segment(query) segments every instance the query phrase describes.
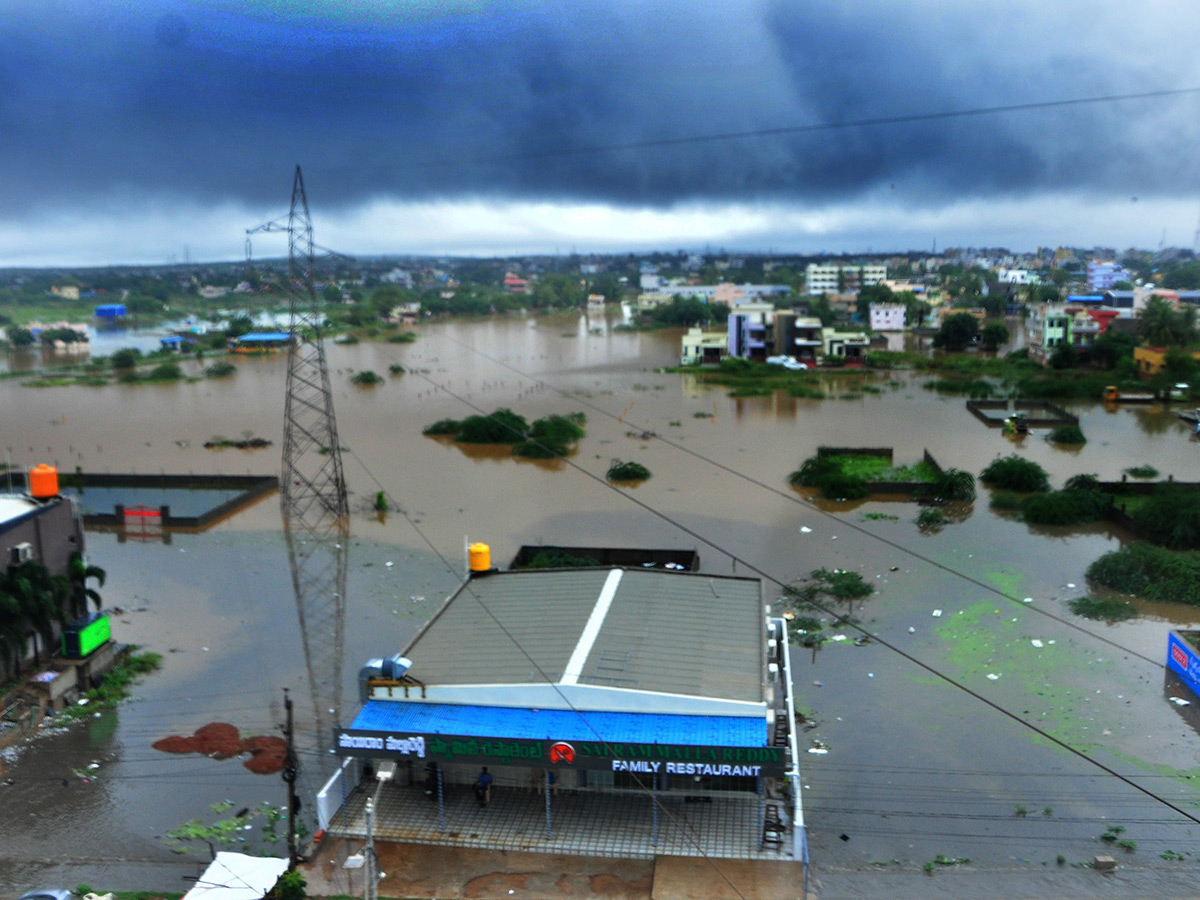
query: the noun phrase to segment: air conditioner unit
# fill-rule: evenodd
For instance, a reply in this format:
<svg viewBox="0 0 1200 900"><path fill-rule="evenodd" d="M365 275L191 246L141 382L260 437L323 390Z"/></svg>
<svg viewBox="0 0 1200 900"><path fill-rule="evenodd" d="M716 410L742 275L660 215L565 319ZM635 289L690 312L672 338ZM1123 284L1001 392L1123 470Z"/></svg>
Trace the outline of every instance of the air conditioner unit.
<svg viewBox="0 0 1200 900"><path fill-rule="evenodd" d="M18 566L33 559L33 550L30 542L22 542L10 548L10 565Z"/></svg>

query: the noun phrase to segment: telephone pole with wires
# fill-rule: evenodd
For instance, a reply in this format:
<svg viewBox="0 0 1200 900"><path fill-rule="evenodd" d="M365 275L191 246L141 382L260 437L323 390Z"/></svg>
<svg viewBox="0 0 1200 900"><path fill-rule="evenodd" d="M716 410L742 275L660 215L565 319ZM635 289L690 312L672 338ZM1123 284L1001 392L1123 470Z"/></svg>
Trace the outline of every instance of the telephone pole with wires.
<svg viewBox="0 0 1200 900"><path fill-rule="evenodd" d="M297 803L295 784L298 773L298 763L294 748L293 705L287 688L284 688L285 699L286 721L284 728L286 747L285 763L282 772L282 777L287 786L287 825L289 870L295 867L297 860L295 817Z"/></svg>

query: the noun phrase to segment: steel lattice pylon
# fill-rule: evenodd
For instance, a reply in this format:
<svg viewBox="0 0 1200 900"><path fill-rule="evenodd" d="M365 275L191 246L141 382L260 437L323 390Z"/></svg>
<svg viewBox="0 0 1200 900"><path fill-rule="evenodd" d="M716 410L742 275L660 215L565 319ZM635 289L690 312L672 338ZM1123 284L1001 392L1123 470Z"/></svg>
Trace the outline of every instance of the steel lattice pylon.
<svg viewBox="0 0 1200 900"><path fill-rule="evenodd" d="M348 504L327 364L322 339L322 316L315 288L312 225L300 166L296 167L287 226L271 222L252 231L287 231L289 247L288 283L291 341L288 354L281 487L281 508L314 713L315 745L324 764L316 768L332 770L336 761L330 754L334 726L340 723L346 572L349 525ZM309 776L305 781L311 791L319 787ZM323 781L326 771L310 773Z"/></svg>

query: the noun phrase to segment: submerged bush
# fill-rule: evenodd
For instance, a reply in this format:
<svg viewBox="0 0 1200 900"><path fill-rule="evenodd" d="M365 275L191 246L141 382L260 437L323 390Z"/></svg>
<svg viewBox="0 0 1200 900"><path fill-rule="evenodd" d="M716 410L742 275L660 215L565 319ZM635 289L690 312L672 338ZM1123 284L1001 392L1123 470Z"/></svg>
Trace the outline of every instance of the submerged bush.
<svg viewBox="0 0 1200 900"><path fill-rule="evenodd" d="M1157 477L1159 473L1157 469L1149 465L1138 465L1140 466L1130 467L1123 471L1131 477L1141 479L1151 479Z"/></svg>
<svg viewBox="0 0 1200 900"><path fill-rule="evenodd" d="M221 361L209 366L205 369L205 376L214 378L231 376L237 372L236 366L228 362Z"/></svg>
<svg viewBox="0 0 1200 900"><path fill-rule="evenodd" d="M1044 469L1037 463L1013 454L1006 457L997 457L981 472L980 479L991 487L1020 492L1040 492L1049 490L1049 479Z"/></svg>
<svg viewBox="0 0 1200 900"><path fill-rule="evenodd" d="M990 504L991 508L999 510L1017 510L1021 508L1022 504L1022 497L1017 493L1012 491L1002 490L994 493L991 498Z"/></svg>
<svg viewBox="0 0 1200 900"><path fill-rule="evenodd" d="M428 436L453 436L457 434L459 427L459 421L447 418L435 422L423 429L422 434Z"/></svg>
<svg viewBox="0 0 1200 900"><path fill-rule="evenodd" d="M1177 550L1187 550L1200 549L1200 490L1175 484L1163 484L1132 513L1132 518L1137 526L1147 538L1155 543Z"/></svg>
<svg viewBox="0 0 1200 900"><path fill-rule="evenodd" d="M828 499L839 500L861 499L869 495L865 480L860 476L847 474L843 467L843 457L818 454L802 462L800 468L790 474L788 480L790 485L794 487L804 486L820 488L822 495Z"/></svg>
<svg viewBox="0 0 1200 900"><path fill-rule="evenodd" d="M625 482L644 481L651 477L650 471L645 467L635 462L625 462L618 459L613 461L606 474L608 480L614 482Z"/></svg>
<svg viewBox="0 0 1200 900"><path fill-rule="evenodd" d="M1033 524L1058 526L1079 524L1100 519L1105 516L1111 504L1109 496L1096 491L1075 489L1051 492L1028 497L1023 504L1023 513L1025 521Z"/></svg>
<svg viewBox="0 0 1200 900"><path fill-rule="evenodd" d="M971 473L954 468L945 470L937 475L934 481L929 487L918 491L919 496L934 499L940 501L972 501L976 498L975 478Z"/></svg>
<svg viewBox="0 0 1200 900"><path fill-rule="evenodd" d="M143 380L160 381L177 380L183 377L181 367L176 362L164 362L157 365L146 374Z"/></svg>
<svg viewBox="0 0 1200 900"><path fill-rule="evenodd" d="M456 437L458 441L466 443L499 444L515 444L525 439L529 431L529 425L523 417L506 408L501 408L486 416L477 415L469 417L460 423Z"/></svg>
<svg viewBox="0 0 1200 900"><path fill-rule="evenodd" d="M372 370L363 370L351 377L351 382L357 385L366 386L372 386L380 383L385 380Z"/></svg>
<svg viewBox="0 0 1200 900"><path fill-rule="evenodd" d="M1139 596L1146 599L1200 605L1200 551L1175 552L1144 542L1136 542L1124 548L1105 554L1091 564L1086 573L1088 578L1095 583L1121 593Z"/></svg>
<svg viewBox="0 0 1200 900"><path fill-rule="evenodd" d="M565 456L570 452L571 446L584 436L585 431L566 416L553 415L535 421L529 432L527 439L514 447L514 455L530 458L551 458Z"/></svg>
<svg viewBox="0 0 1200 900"><path fill-rule="evenodd" d="M940 528L946 524L948 520L942 510L935 507L924 507L915 519L916 523L919 528L923 530Z"/></svg>
<svg viewBox="0 0 1200 900"><path fill-rule="evenodd" d="M1047 438L1052 442L1073 445L1082 445L1086 443L1086 438L1078 425L1062 425L1052 430Z"/></svg>

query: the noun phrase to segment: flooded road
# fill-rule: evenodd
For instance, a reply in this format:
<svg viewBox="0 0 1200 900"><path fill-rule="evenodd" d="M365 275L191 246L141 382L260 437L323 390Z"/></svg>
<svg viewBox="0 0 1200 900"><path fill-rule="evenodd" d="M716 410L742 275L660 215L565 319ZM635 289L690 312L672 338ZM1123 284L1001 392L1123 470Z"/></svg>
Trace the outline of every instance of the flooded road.
<svg viewBox="0 0 1200 900"><path fill-rule="evenodd" d="M917 872L934 857L969 858L972 870L1057 872L1113 848L1098 837L1114 824L1137 850L1115 850L1126 869L1144 873L1141 890L1195 869L1190 856L1200 828L1147 792L1200 817L1200 736L1163 693L1166 628L1197 622L1197 610L1146 605L1141 619L1112 627L1072 617L1064 602L1086 592L1084 569L1128 538L1108 525L1070 531L1036 529L990 510L984 488L964 519L931 534L917 530L912 501L814 505L787 487L786 476L821 445L893 447L897 463L915 463L927 448L940 463L977 473L995 456L1016 452L1045 466L1055 487L1077 472L1114 480L1128 466L1148 464L1179 480L1200 481L1200 447L1172 411L1075 405L1088 444L1064 451L1033 433L1016 442L972 418L962 402L921 388L928 376L872 375L873 394L828 377L823 402L781 396L735 399L686 377L657 372L678 359L678 334L593 331L581 315L430 325L413 344L328 345L352 511L341 708L353 712L356 669L367 657L395 654L462 577L465 541L486 541L502 565L526 542L696 548L705 572L764 575L765 600L818 567L857 570L878 590L855 611L877 642L834 641L816 653L794 648L798 697L817 725L801 739L822 741L829 753L802 758L812 860L827 885L864 873ZM283 720L283 687L295 696L308 797L328 771L311 734L333 675L307 672L277 500L268 498L203 535L174 535L170 544L123 542L114 534L88 533L90 560L108 571L104 604L120 608L113 636L164 654L163 671L142 680L135 701L60 734L44 735L3 764L0 885L50 880L115 888L175 888L198 867L168 850L161 835L190 819L214 820L209 805L228 798L236 808L284 800L279 777L251 775L238 762L156 753L149 744L217 720L233 723L244 734L275 733ZM266 474L278 472L286 360L281 356L238 359L234 378L177 384L31 389L0 381L6 417L2 443L15 465L55 462L62 471ZM504 407L532 420L551 413L586 412L586 436L569 462L531 462L422 437L424 425ZM641 462L654 476L636 488L612 489L603 476L613 459ZM253 434L276 442L266 451L204 450L204 440ZM379 387L355 388L349 377L368 368L387 377ZM1129 780L1114 776L1021 723L1029 723ZM372 508L376 491L386 490L394 509L382 517Z"/></svg>

